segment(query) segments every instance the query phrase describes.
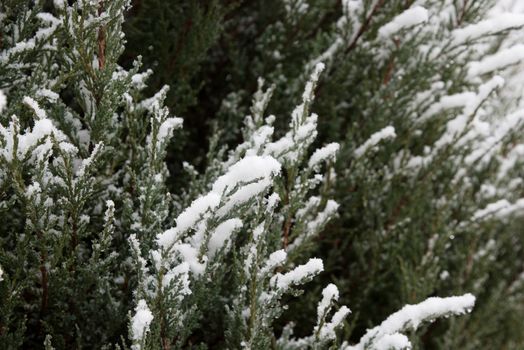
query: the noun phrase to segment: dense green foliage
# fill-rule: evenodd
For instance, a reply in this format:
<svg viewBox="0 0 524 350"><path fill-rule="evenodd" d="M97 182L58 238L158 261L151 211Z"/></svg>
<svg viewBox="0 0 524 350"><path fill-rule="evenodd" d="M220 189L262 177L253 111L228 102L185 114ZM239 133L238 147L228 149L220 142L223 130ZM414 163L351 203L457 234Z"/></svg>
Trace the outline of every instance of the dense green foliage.
<svg viewBox="0 0 524 350"><path fill-rule="evenodd" d="M144 349L328 349L516 349L524 348L524 253L523 110L512 77L518 59L498 65L497 53L517 47L524 22L524 15L504 16L493 10L493 0L299 0L175 1L149 0L47 1L7 0L0 3L0 218L0 348L61 349L121 348ZM396 322L374 328L406 304L419 305L391 316ZM471 296L477 297L471 315L420 323L471 311ZM398 28L387 25L396 21L411 23ZM461 295L463 299L427 299ZM398 15L413 10L406 19Z"/></svg>
<svg viewBox="0 0 524 350"><path fill-rule="evenodd" d="M416 94L430 88L436 74L451 84L446 90L451 93L471 89L471 83L464 78L464 60L428 59L413 64L413 51L425 41L422 36L396 44L385 58L377 58L364 42L373 40L379 27L411 5L413 1L383 1L363 32L360 45L349 46L333 57L318 90L314 108L319 115L320 140L344 140L344 147L338 161L338 181L333 192L342 207L339 217L321 236L313 255L321 256L327 265L323 281L334 281L344 286L343 301L359 312L352 316L352 336L356 341L363 331L406 303L414 303L433 295L448 295L472 290L475 282L482 280L478 295L483 301L473 315L475 320L452 329L444 322L430 327L431 339L420 332L422 345L449 348L487 348L520 347L522 330L518 320L523 308L508 303L502 287L517 279L522 270L521 254L522 220L517 218L503 222L491 222L457 230L458 224L471 218L472 210L485 207L490 200L478 194L497 170L492 164L468 173L470 185L451 181L460 167L443 159L430 165L418 176L398 175L388 181L384 180L387 165L399 150L406 149L418 154L436 139L451 114L445 113L417 131L412 124L412 101ZM282 1L239 1L223 23L222 33L201 64L201 80L192 87L201 91L198 101L188 112L189 117L203 119L195 129L216 132L208 126L217 122L225 140L236 140L257 77L261 76L277 86L268 110L278 116L289 113L289 107L300 92L304 66L329 46L336 31L334 27L341 12L341 1L308 1L309 7L306 13L298 15L287 14ZM400 135L379 153L367 159L368 164L354 164L351 152L374 132L392 124ZM475 0L464 6L456 1L456 19L449 21L448 28L464 26L478 21L492 2ZM480 246L496 236L499 249L474 268L469 262ZM313 314L314 296L293 308L289 315L304 313L304 322ZM185 145L190 149L198 149L203 139L200 134ZM514 130L505 152L518 143L519 132ZM428 252L440 258L439 262L420 263ZM435 252L429 252L428 242L437 233ZM442 270L456 277L441 281ZM450 204L441 208L434 199L446 200ZM511 193L515 200L523 196L521 190ZM455 237L453 248L447 247L449 236ZM150 0L158 7L174 5ZM165 35L154 39L160 43L169 40ZM316 295L321 287L320 283L310 293ZM485 322L486 314L498 321ZM433 6L443 6L444 2L436 1ZM513 177L523 173L516 168ZM162 69L153 75L164 76ZM442 336L447 332L456 339ZM149 17L145 12L137 16Z"/></svg>
<svg viewBox="0 0 524 350"><path fill-rule="evenodd" d="M450 348L518 348L523 345L522 327L518 320L523 310L521 303L513 304L506 290L522 274L522 218L464 226L474 211L501 197L513 201L523 196L521 185L507 193L487 194L489 186L519 178L522 173L518 166L502 179L497 179L497 160L490 161L478 168L469 170L461 181L453 181L462 165L449 162L450 151L446 151L419 174L388 174L399 151L404 150L418 156L439 137L447 122L457 111L443 113L424 125L413 125L413 114L426 108L429 101L413 107L413 101L417 94L431 88L431 84L439 80L447 82L446 93L453 93L470 90L473 84L466 79L467 59L430 58L420 59L412 54L432 36L421 33L410 40L397 40L381 57L376 57L373 45L385 46L383 42L374 42L378 28L411 5L413 1L381 1L363 28L359 43L347 45L328 60L328 69L320 83L313 109L319 114L319 139L324 142L343 141L343 148L337 162L337 181L332 192L341 205L340 216L320 237L312 254L324 258L327 271L319 281L334 281L343 288L342 301L357 311L351 318L348 334L355 340L370 326L375 324L406 303L414 303L433 295L450 295L473 290L480 300L470 321L441 322L419 332L420 346ZM186 149L202 149L202 129L210 135L216 131L208 126L218 123L224 140L236 140L257 77L261 76L277 86L267 110L283 122L292 102L301 92L305 66L325 51L337 36L336 23L341 14L341 1L306 1L309 6L305 13L287 12L284 3L297 4L301 1L239 1L235 7L224 6L223 11L230 11L223 22L222 31L200 65L201 80L191 86L200 92L198 102L188 110L188 117L199 119L198 136L187 141ZM453 1L454 10L445 26L449 30L479 21L493 1ZM398 137L364 162L354 162L352 151L373 133L388 125L394 125ZM315 299L323 283L319 282L316 287L311 286L311 298L301 300L288 313L290 318L303 313L304 325L314 312ZM507 153L519 143L521 129L515 129L507 138L500 152ZM490 110L494 115L506 113L514 101L504 101ZM493 250L473 265L475 254L487 245ZM426 1L421 4L444 10L446 1ZM470 150L463 147L453 150L455 158L466 155ZM154 7L177 7L172 4L150 0ZM493 53L503 39L499 37L488 52ZM166 36L157 36L155 41L161 43L171 40ZM148 18L147 13L138 12L135 16ZM164 71L160 70L153 74L163 78Z"/></svg>

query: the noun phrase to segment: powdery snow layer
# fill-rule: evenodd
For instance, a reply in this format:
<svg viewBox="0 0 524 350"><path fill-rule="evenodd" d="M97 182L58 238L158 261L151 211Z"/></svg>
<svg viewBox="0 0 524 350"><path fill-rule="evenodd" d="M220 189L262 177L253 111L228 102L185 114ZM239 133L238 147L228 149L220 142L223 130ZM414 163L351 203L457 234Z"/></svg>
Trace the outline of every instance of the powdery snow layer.
<svg viewBox="0 0 524 350"><path fill-rule="evenodd" d="M287 253L282 249L271 253L264 266L260 271L259 275L263 276L264 275L268 274L270 272L275 268L283 264L287 258Z"/></svg>
<svg viewBox="0 0 524 350"><path fill-rule="evenodd" d="M518 44L512 47L499 51L492 55L486 57L478 62L470 62L468 70L468 77L472 78L504 68L511 65L516 64L524 60L524 44Z"/></svg>
<svg viewBox="0 0 524 350"><path fill-rule="evenodd" d="M341 306L339 310L334 314L330 322L324 325L320 330L319 338L327 340L334 340L336 337L336 330L342 323L347 316L351 311L347 306Z"/></svg>
<svg viewBox="0 0 524 350"><path fill-rule="evenodd" d="M168 138L173 130L182 126L183 122L182 118L170 117L165 120L160 126L158 132L158 138L160 142L165 142Z"/></svg>
<svg viewBox="0 0 524 350"><path fill-rule="evenodd" d="M513 28L524 26L524 14L510 13L501 13L492 18L487 19L474 24L469 25L463 28L457 29L453 31L453 45L460 45L464 44L468 41L476 40L485 36Z"/></svg>
<svg viewBox="0 0 524 350"><path fill-rule="evenodd" d="M1 114L7 104L7 100L5 95L1 89L0 92L0 112Z"/></svg>
<svg viewBox="0 0 524 350"><path fill-rule="evenodd" d="M422 322L432 320L442 316L463 314L471 311L475 303L475 297L469 293L462 296L456 296L444 298L432 297L416 305L406 305L400 310L391 315L378 326L367 331L356 346L347 347L347 350L364 350L372 344L376 344L385 336L392 335L410 329L417 329Z"/></svg>
<svg viewBox="0 0 524 350"><path fill-rule="evenodd" d="M157 242L162 248L167 248L175 242L179 237L183 233L195 226L198 221L200 220L202 215L209 210L217 207L220 202L220 196L213 192L211 192L204 196L200 197L193 201L191 205L182 212L176 219L177 227L169 229L157 236Z"/></svg>
<svg viewBox="0 0 524 350"><path fill-rule="evenodd" d="M315 151L309 160L308 165L310 168L314 168L318 166L322 163L326 161L331 161L335 160L337 154L341 146L337 143L331 143Z"/></svg>
<svg viewBox="0 0 524 350"><path fill-rule="evenodd" d="M322 299L319 303L317 307L317 324L321 319L326 313L334 302L336 302L339 298L339 291L335 284L331 283L323 289L322 294Z"/></svg>
<svg viewBox="0 0 524 350"><path fill-rule="evenodd" d="M322 259L314 258L309 260L306 264L299 266L283 275L279 273L272 278L271 284L276 284L277 288L283 291L287 290L294 285L299 284L303 279L311 278L319 273L324 270Z"/></svg>
<svg viewBox="0 0 524 350"><path fill-rule="evenodd" d="M384 335L381 339L376 342L374 346L374 350L400 350L407 349L411 348L411 344L409 340L405 335L399 333L395 333L390 335Z"/></svg>
<svg viewBox="0 0 524 350"><path fill-rule="evenodd" d="M165 231L157 236L157 242L160 249L175 254L184 262L188 263L192 272L198 275L204 272L207 259L215 256L216 252L227 245L233 232L242 226L242 220L235 218L223 221L212 232L207 244L208 256L198 256L205 238L204 233L206 229L207 223L210 218L220 219L229 213L236 206L244 203L267 189L272 184L271 177L277 174L280 170L281 164L270 156L247 156L231 166L226 173L218 178L212 186L212 191L194 200L176 219L176 226ZM278 196L270 196L271 200L276 204ZM156 255L160 256L160 251L156 251ZM194 235L190 235L194 229Z"/></svg>
<svg viewBox="0 0 524 350"><path fill-rule="evenodd" d="M262 178L266 178L277 174L280 172L281 164L272 157L268 156L247 156L230 167L227 173L218 178L213 185L212 191L218 194L221 194L232 190L240 184L250 182Z"/></svg>
<svg viewBox="0 0 524 350"><path fill-rule="evenodd" d="M224 247L234 231L239 229L242 225L242 221L237 218L233 218L223 222L217 226L215 230L212 234L209 240L208 247L208 254L211 259L217 251Z"/></svg>
<svg viewBox="0 0 524 350"><path fill-rule="evenodd" d="M133 340L141 340L147 332L149 330L149 326L153 319L152 313L148 307L145 300L141 299L138 303L135 309L136 312L131 321L132 335Z"/></svg>
<svg viewBox="0 0 524 350"><path fill-rule="evenodd" d="M46 118L47 116L44 110L40 108L39 104L33 99L30 97L26 96L23 98L23 102L32 109L37 117L37 118L41 120Z"/></svg>
<svg viewBox="0 0 524 350"><path fill-rule="evenodd" d="M391 139L396 137L395 130L393 126L387 126L381 130L371 135L368 140L354 151L355 157L358 158L362 157L367 151L373 148L379 144L383 140Z"/></svg>
<svg viewBox="0 0 524 350"><path fill-rule="evenodd" d="M418 122L423 122L428 120L433 116L443 112L449 110L456 108L461 108L465 107L469 103L476 98L476 94L472 92L465 92L441 97L439 101L431 105L419 118Z"/></svg>
<svg viewBox="0 0 524 350"><path fill-rule="evenodd" d="M484 209L480 209L475 212L472 218L473 221L480 221L488 219L495 217L499 219L502 219L508 216L516 213L520 213L524 212L524 197L512 204L508 200L504 199L499 200L495 202L488 204Z"/></svg>
<svg viewBox="0 0 524 350"><path fill-rule="evenodd" d="M405 28L407 28L426 22L428 19L428 11L424 8L419 6L415 6L406 10L402 13L398 15L390 22L381 27L378 32L380 37L387 38L385 37L390 37Z"/></svg>

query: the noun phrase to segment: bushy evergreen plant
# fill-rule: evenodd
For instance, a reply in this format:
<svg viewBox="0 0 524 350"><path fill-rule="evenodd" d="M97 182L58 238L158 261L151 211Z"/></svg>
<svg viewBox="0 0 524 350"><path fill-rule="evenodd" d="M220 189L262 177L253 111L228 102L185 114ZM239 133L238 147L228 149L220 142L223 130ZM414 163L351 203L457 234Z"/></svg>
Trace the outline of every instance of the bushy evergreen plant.
<svg viewBox="0 0 524 350"><path fill-rule="evenodd" d="M520 100L523 85L513 78L524 55L519 39L524 17L488 0L346 0L212 1L104 0L52 1L6 0L0 4L0 344L2 348L110 349L384 349L523 348L524 338L519 318L524 311L522 132L524 113ZM437 318L465 314L470 315L434 322ZM182 138L182 124L190 131Z"/></svg>

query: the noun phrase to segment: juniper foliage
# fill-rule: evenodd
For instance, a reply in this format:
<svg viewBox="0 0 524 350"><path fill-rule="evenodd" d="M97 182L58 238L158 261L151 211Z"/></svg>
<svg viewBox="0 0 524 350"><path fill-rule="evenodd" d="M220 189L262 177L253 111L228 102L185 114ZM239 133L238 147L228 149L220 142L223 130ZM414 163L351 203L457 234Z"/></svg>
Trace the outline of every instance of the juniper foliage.
<svg viewBox="0 0 524 350"><path fill-rule="evenodd" d="M4 348L99 348L172 349L195 348L297 349L520 348L524 343L518 319L523 310L521 134L523 117L515 66L524 56L519 43L524 15L503 12L489 1L307 0L217 2L184 1L179 4L149 0L131 3L127 0L47 1L10 0L0 3L0 213L5 220L0 230L0 342ZM436 318L470 313L475 305L472 315L432 323ZM181 146L182 123L192 130ZM203 117L215 116L213 128Z"/></svg>

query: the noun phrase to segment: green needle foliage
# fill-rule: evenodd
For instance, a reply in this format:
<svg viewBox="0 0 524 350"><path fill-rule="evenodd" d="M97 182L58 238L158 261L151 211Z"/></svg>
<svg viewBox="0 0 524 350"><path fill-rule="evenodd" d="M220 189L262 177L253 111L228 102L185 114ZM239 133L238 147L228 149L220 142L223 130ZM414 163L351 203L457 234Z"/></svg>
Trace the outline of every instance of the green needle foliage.
<svg viewBox="0 0 524 350"><path fill-rule="evenodd" d="M524 14L512 13L490 0L273 0L267 1L53 0L8 0L0 2L0 299L0 349L304 349L523 349L524 335L520 319L524 311L524 199L522 173L524 110L519 65L524 58L523 39Z"/></svg>

